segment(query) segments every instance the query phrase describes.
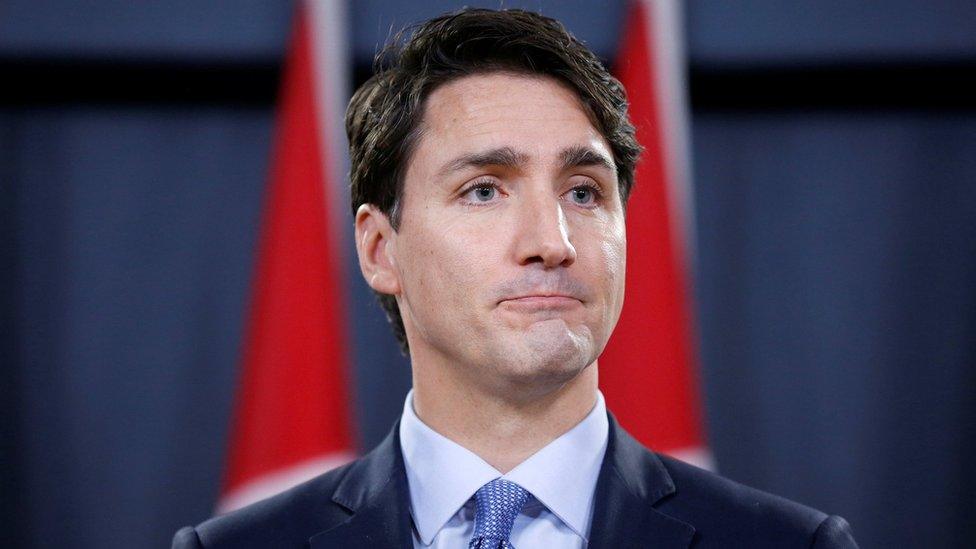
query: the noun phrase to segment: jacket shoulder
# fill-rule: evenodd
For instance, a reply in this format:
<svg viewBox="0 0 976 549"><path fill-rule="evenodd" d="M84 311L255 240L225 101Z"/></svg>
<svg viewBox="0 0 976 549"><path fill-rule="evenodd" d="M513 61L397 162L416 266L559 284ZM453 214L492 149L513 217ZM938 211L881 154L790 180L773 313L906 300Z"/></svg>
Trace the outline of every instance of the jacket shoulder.
<svg viewBox="0 0 976 549"><path fill-rule="evenodd" d="M667 456L658 455L673 480L676 491L658 506L659 510L696 527L696 537L701 546L730 547L744 546L757 547L856 547L846 522L840 517L832 516L802 504L749 487Z"/></svg>
<svg viewBox="0 0 976 549"><path fill-rule="evenodd" d="M323 474L274 496L226 514L209 519L194 528L186 527L177 532L173 540L173 549L208 548L242 548L303 546L311 536L345 521L350 515L347 509L333 501L333 496L339 484L346 474L359 460Z"/></svg>

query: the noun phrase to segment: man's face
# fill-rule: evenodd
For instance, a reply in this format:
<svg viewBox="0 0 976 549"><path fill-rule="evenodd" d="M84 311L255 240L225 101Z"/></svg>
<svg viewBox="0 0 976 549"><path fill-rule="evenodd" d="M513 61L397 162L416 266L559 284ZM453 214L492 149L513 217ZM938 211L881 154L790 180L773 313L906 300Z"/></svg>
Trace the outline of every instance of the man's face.
<svg viewBox="0 0 976 549"><path fill-rule="evenodd" d="M453 373L497 388L562 385L594 362L602 351L619 316L623 300L625 264L625 223L610 147L590 121L574 92L554 79L499 73L463 77L438 88L428 97L421 135L405 173L400 226L387 249L399 285L398 301L414 362L435 360L458 370Z"/></svg>

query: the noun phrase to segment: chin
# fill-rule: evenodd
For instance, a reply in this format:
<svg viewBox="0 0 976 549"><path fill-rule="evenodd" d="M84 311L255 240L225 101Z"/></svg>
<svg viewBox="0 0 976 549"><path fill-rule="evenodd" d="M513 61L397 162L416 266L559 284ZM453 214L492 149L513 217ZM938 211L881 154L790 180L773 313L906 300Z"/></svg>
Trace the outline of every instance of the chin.
<svg viewBox="0 0 976 549"><path fill-rule="evenodd" d="M509 348L504 356L499 357L498 364L503 365L504 375L522 386L537 386L541 389L546 388L556 388L571 380L578 375L590 364L596 360L595 345L588 329L577 331L571 330L563 324L561 328L557 327L543 327L534 329L523 335L520 344Z"/></svg>

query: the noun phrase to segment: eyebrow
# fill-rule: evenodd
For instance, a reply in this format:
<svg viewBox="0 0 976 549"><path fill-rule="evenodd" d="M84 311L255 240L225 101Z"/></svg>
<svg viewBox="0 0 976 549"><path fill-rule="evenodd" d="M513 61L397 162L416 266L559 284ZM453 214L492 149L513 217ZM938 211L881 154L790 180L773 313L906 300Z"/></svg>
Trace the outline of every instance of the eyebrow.
<svg viewBox="0 0 976 549"><path fill-rule="evenodd" d="M563 150L560 154L560 158L562 162L562 168L566 169L583 166L595 166L604 168L613 173L616 173L616 167L614 162L606 156L586 146L577 145Z"/></svg>
<svg viewBox="0 0 976 549"><path fill-rule="evenodd" d="M467 154L458 157L448 163L439 171L439 175L443 175L469 167L476 167L497 166L509 168L516 168L521 165L527 163L529 159L528 155L518 152L512 148L506 146L482 152Z"/></svg>
<svg viewBox="0 0 976 549"><path fill-rule="evenodd" d="M439 170L438 175L442 176L465 168L495 166L514 169L529 162L530 158L527 154L517 151L511 147L506 146L486 151L462 155L452 160ZM583 166L594 166L601 167L616 174L616 167L613 161L603 154L583 145L578 145L565 148L559 155L562 170Z"/></svg>

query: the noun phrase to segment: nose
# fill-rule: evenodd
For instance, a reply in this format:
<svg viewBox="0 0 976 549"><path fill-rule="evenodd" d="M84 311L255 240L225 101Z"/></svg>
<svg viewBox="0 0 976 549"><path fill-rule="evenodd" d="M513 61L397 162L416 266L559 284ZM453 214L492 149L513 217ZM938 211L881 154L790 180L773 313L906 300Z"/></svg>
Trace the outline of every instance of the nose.
<svg viewBox="0 0 976 549"><path fill-rule="evenodd" d="M567 267L576 260L577 253L570 239L570 230L560 201L546 192L546 196L532 199L527 199L520 204L520 220L516 251L519 264L541 263L544 268L553 268L559 266Z"/></svg>

